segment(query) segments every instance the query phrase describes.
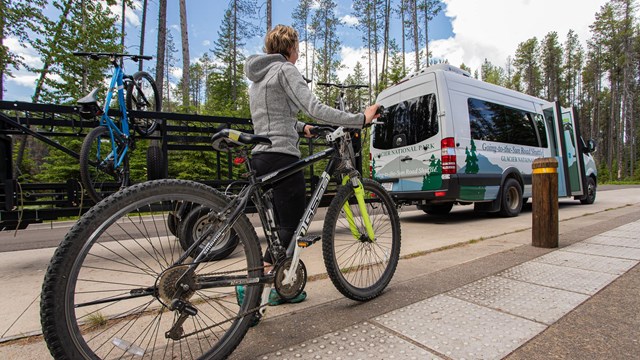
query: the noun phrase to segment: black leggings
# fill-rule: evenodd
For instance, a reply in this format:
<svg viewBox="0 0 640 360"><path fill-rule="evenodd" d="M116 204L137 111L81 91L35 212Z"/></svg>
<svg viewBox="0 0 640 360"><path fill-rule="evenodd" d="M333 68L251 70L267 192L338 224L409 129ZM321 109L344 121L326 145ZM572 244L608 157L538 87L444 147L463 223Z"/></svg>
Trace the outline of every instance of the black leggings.
<svg viewBox="0 0 640 360"><path fill-rule="evenodd" d="M305 208L305 185L303 170L273 184L273 198L275 213L279 227L279 237L284 247L287 248L302 216ZM299 160L296 156L280 153L270 153L266 152L253 155L252 160L252 165L258 176L277 170ZM265 252L264 261L273 265L274 262L269 251Z"/></svg>

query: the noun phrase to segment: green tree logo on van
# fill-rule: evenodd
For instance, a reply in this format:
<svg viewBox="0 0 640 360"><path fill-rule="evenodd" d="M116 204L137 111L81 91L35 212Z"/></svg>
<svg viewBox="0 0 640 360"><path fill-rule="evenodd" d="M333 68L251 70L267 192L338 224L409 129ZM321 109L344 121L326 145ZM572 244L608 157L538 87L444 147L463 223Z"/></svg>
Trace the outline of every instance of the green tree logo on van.
<svg viewBox="0 0 640 360"><path fill-rule="evenodd" d="M465 161L466 164L465 169L465 174L477 174L479 171L478 159L476 151L476 147L475 142L471 138L471 151L467 148L465 148L465 152L466 156Z"/></svg>
<svg viewBox="0 0 640 360"><path fill-rule="evenodd" d="M429 163L428 171L423 179L422 190L434 190L442 188L442 172L441 163L440 159L436 159L432 153Z"/></svg>

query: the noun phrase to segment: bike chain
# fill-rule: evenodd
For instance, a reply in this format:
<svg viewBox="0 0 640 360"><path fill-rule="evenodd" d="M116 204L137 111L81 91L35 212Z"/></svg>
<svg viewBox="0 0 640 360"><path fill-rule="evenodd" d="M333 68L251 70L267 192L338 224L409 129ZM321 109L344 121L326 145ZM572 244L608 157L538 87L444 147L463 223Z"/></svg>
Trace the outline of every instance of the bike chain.
<svg viewBox="0 0 640 360"><path fill-rule="evenodd" d="M260 305L235 316L224 321L220 322L190 333L184 334L178 338L179 340L204 332L210 329L235 320L243 317L248 316L267 306L268 306L268 302L263 305ZM212 275L221 275L234 273L238 272L251 271L255 270L264 269L264 266L258 267L249 269L249 268L228 271L216 272L210 273L200 274L201 276Z"/></svg>

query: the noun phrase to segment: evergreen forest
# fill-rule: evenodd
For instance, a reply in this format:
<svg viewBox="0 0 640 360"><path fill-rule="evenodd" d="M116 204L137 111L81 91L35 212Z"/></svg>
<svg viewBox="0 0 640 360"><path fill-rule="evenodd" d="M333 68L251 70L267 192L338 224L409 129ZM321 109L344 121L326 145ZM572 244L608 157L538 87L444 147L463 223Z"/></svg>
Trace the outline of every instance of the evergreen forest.
<svg viewBox="0 0 640 360"><path fill-rule="evenodd" d="M137 36L140 54L153 55L154 61L136 65L152 74L161 93L163 111L249 118L248 82L244 76L245 46L249 38L262 37L272 26L272 0L216 0L224 14L221 24L212 24L218 35L209 52L194 60L190 55L187 11L189 1L152 0L158 12L148 12L149 0L0 0L0 101L6 91L6 81L18 69L27 69L37 76L31 101L43 103L72 104L95 87L101 87L104 94L105 80L112 74L108 62L89 61L71 55L73 51L122 52L125 47L125 28L121 19L130 11L142 15ZM550 32L542 38L523 39L503 63L494 64L487 60L476 70L462 64L451 64L469 72L476 78L578 109L582 137L596 140L598 147L594 155L599 167L599 182L640 181L640 23L637 15L638 0L610 0L595 13L590 28L590 38L581 40L573 30L565 34ZM352 0L352 15L359 21L353 28L361 37L367 56L361 59L347 79L339 79L341 41L337 30L341 23L334 0L298 0L290 15L291 23L299 32L301 42L299 66L305 76L317 82L342 82L348 84L368 84L370 88L347 93L347 111L360 111L365 105L373 102L380 91L398 82L408 74L435 63L448 62L447 58L434 58L429 50L429 25L445 6L440 0ZM63 182L70 177L77 177L77 166L64 154L22 137L14 138L14 168L21 181ZM202 152L189 152L171 155L168 176L196 179L208 179L216 156ZM42 65L35 68L4 41L8 38L17 39L20 44L37 52ZM167 30L167 8L180 12L180 37ZM132 161L133 179L144 179L144 154L138 150ZM312 83L311 87L322 102L332 104L337 93ZM155 48L144 48L145 36L157 36ZM66 146L79 151L81 139L68 139ZM390 37L392 26L402 26L399 39ZM172 76L176 68L182 69L180 79ZM57 17L45 16L54 7Z"/></svg>

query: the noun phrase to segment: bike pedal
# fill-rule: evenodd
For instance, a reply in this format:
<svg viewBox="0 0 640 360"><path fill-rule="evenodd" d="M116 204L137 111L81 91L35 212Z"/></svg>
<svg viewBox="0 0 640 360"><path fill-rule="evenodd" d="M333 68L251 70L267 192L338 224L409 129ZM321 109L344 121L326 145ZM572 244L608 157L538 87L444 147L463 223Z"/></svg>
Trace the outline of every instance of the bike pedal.
<svg viewBox="0 0 640 360"><path fill-rule="evenodd" d="M308 247L312 245L321 239L321 235L311 235L309 236L304 236L297 240L297 245L304 248Z"/></svg>

